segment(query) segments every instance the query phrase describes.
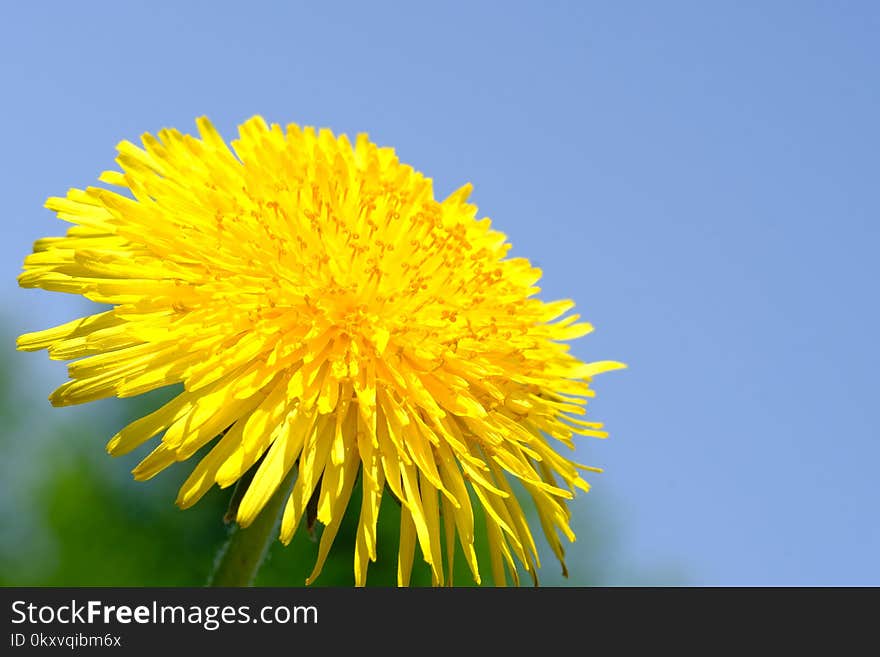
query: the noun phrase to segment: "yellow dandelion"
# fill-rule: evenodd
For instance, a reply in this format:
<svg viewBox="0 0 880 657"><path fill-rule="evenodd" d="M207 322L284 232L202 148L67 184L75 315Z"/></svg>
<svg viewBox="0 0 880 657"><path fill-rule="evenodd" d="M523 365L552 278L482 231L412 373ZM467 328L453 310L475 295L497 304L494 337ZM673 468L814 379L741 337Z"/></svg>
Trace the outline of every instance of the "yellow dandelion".
<svg viewBox="0 0 880 657"><path fill-rule="evenodd" d="M566 501L589 487L578 471L596 469L573 462L553 449L556 442L573 449L573 435L605 437L601 423L583 420L592 376L624 366L612 361L585 363L571 355L566 341L590 332L567 300L545 303L535 297L541 272L523 258L508 258L507 237L476 216L468 184L438 203L430 180L360 134L353 146L346 136L290 124L285 129L255 116L242 125L230 148L206 118L197 119L200 139L169 129L142 136L143 149L125 140L118 145L120 171L104 171L99 180L123 192L93 186L48 199L46 206L71 225L65 236L38 239L19 279L20 286L78 294L111 309L18 338L19 350L47 349L50 358L70 361L69 380L49 397L54 406L72 405L112 396L129 397L181 382L184 390L164 406L120 430L106 446L111 455L125 454L160 434L158 445L132 472L143 481L213 443L179 491L178 505L190 508L215 484L227 488L255 469L237 510L237 523L249 526L291 471L297 472L281 521L280 540L289 543L311 500L323 529L311 582L319 575L356 485L363 489L354 559L355 583L365 585L368 562L377 560L376 522L383 493L393 495L401 504L398 583L408 585L416 544L438 585L451 581L456 538L475 582L481 581L475 550L474 509L482 507L494 582L517 581L518 564L536 579L538 551L512 480L532 499L544 533L555 555L563 561L562 535L573 541Z"/></svg>

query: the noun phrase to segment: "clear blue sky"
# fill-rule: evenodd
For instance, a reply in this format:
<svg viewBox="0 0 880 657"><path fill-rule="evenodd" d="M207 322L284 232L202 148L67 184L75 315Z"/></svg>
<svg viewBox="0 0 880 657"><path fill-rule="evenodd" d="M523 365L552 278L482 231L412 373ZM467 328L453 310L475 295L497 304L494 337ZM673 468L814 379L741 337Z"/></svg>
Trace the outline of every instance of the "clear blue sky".
<svg viewBox="0 0 880 657"><path fill-rule="evenodd" d="M5 320L17 333L68 320L82 307L62 295L18 290L14 279L34 239L63 229L42 206L45 197L90 183L113 162L115 143L167 125L193 131L195 117L207 113L228 137L238 123L258 112L271 121L321 125L347 134L365 131L433 178L440 196L471 180L481 212L510 236L516 254L529 257L544 270L544 298L572 297L597 330L574 348L583 359L621 359L631 368L598 378L593 414L607 422L613 438L584 444L580 457L607 470L575 505L605 505L623 534L617 561L625 571L664 562L680 569L692 584L880 584L880 498L877 408L880 172L880 5L872 2L338 3L152 2L11 3L3 11L0 44L3 204L0 285ZM17 354L15 364L34 373L33 394L43 397L64 375L41 355Z"/></svg>

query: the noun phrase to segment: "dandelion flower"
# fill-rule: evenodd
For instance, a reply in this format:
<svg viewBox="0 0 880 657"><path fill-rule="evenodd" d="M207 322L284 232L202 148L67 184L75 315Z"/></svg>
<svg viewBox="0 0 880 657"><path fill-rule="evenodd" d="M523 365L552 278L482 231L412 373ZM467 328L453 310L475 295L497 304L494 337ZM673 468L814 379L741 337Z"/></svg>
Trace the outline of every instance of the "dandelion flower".
<svg viewBox="0 0 880 657"><path fill-rule="evenodd" d="M81 295L111 309L18 338L19 350L47 349L50 358L69 361L69 379L49 397L55 407L112 397L129 397L181 382L184 388L174 399L119 431L107 444L108 453L121 456L160 435L156 447L132 472L141 481L211 445L180 489L177 504L192 507L214 484L228 488L254 467L253 477L238 506L236 522L247 528L294 467L295 482L284 507L279 538L288 544L310 503L323 527L311 583L320 573L356 484L363 488L353 564L356 584L365 585L368 563L377 559L377 516L384 493L401 502L398 582L407 585L417 544L436 584L451 583L456 539L476 583L482 580L475 553L474 509L483 509L494 583L518 582L519 567L536 578L538 551L512 481L531 499L550 548L563 561L562 535L573 541L567 504L577 489L589 490L579 471L596 469L575 463L555 450L556 443L573 449L573 435L605 437L601 423L583 420L593 375L624 366L611 361L583 363L569 353L567 341L590 332L566 300L547 303L535 298L540 271L523 258L508 258L509 243L467 200L472 187L466 185L441 202L434 199L431 180L360 134L355 144L326 130L271 124L256 116L242 125L230 148L206 118L197 119L199 138L168 129L142 136L143 148L124 140L118 146L118 171L105 171L99 179L122 192L92 186L48 199L46 206L71 225L65 236L38 239L19 279L20 286Z"/></svg>

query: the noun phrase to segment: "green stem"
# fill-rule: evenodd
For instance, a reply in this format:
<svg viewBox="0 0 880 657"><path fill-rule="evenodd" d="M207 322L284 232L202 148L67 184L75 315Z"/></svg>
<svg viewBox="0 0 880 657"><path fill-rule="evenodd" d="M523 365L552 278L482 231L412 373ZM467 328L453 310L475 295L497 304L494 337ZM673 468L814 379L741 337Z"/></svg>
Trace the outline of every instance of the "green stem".
<svg viewBox="0 0 880 657"><path fill-rule="evenodd" d="M228 540L220 550L216 558L214 569L207 586L218 587L245 587L252 586L257 573L277 532L283 506L289 496L296 470L294 466L269 501L250 526L244 529L236 525L233 529Z"/></svg>

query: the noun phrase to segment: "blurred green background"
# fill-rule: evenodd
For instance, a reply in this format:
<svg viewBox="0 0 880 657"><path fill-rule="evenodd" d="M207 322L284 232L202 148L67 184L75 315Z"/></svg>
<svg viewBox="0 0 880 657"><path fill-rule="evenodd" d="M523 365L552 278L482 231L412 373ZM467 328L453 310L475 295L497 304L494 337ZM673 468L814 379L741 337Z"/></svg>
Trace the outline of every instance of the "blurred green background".
<svg viewBox="0 0 880 657"><path fill-rule="evenodd" d="M123 457L113 459L104 452L104 444L120 427L154 409L175 392L169 388L131 399L112 399L73 408L53 409L45 399L53 387L65 381L63 363L49 363L45 353L27 354L0 348L0 447L4 456L0 472L5 487L0 506L0 585L76 586L205 586L216 554L231 530L221 521L233 489L213 489L192 509L181 510L174 505L177 489L195 465L194 459L176 465L147 482L134 482L129 472L158 439ZM541 585L678 584L688 581L679 570L669 565L634 574L615 561L621 531L610 519L613 511L598 503L595 491L573 500L573 527L579 539L567 549L568 579L562 577L560 567L543 539L536 516L529 520L542 554ZM255 584L266 586L302 586L314 565L318 545L301 526L289 547L275 540ZM400 507L386 494L379 518L378 561L369 567L369 586L395 586ZM359 502L355 497L316 586L353 586L353 557ZM492 584L484 533L477 518L478 555L485 584ZM430 574L417 549L412 585L430 585ZM459 548L455 561L455 584L474 585ZM0 331L4 345L14 344L15 334L7 328ZM50 368L54 380L50 382L42 365ZM530 584L530 578L521 573L522 584Z"/></svg>

